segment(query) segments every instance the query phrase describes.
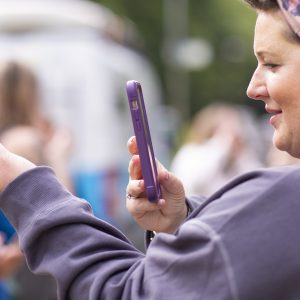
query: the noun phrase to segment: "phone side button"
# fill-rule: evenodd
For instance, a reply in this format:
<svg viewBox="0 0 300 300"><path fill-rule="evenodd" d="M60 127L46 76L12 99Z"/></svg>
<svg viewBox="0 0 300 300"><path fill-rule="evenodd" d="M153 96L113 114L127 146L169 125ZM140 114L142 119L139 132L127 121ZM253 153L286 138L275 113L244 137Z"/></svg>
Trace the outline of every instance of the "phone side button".
<svg viewBox="0 0 300 300"><path fill-rule="evenodd" d="M133 109L133 114L136 121L140 120L139 119L139 116L138 111L136 108L134 111Z"/></svg>

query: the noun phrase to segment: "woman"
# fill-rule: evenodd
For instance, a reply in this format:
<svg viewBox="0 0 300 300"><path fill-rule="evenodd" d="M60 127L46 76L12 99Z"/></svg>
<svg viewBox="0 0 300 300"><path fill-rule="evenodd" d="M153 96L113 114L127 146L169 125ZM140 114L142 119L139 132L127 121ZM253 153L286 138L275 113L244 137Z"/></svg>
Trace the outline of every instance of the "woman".
<svg viewBox="0 0 300 300"><path fill-rule="evenodd" d="M71 190L72 186L66 163L70 141L69 135L60 129L55 128L43 112L41 103L39 97L39 86L37 78L31 69L25 65L14 61L3 62L0 68L0 141L8 150L25 158L31 161L37 165L50 165L56 172L61 181ZM38 298L42 289L43 293L43 299L55 299L55 287L52 281L45 276L33 276L23 264L24 258L19 248L18 240L13 229L0 211L0 231L5 237L4 241L0 245L0 279L4 279L4 284L8 278L10 283L13 280L17 288L12 289L11 294L15 293L12 298L23 299L21 300ZM3 296L9 291L1 292L1 284L0 287L0 300L12 299L7 295ZM11 284L6 285L11 287Z"/></svg>
<svg viewBox="0 0 300 300"><path fill-rule="evenodd" d="M240 174L262 167L262 160L260 161L258 144L259 136L257 133L258 127L255 126L255 120L248 108L222 103L213 103L205 107L195 115L187 132L186 139L173 158L170 169L182 182L187 195L200 194L206 196L211 194L228 182L230 180Z"/></svg>
<svg viewBox="0 0 300 300"><path fill-rule="evenodd" d="M1 63L0 72L0 142L9 150L28 159L38 165L45 164L51 166L55 171L60 179L70 191L73 191L73 186L67 166L67 162L71 149L72 140L70 134L66 129L55 126L48 116L45 114L39 94L39 84L38 79L33 71L26 65L16 61L9 61Z"/></svg>
<svg viewBox="0 0 300 300"><path fill-rule="evenodd" d="M108 224L92 216L87 203L74 197L62 187L49 169L42 167L36 168L34 164L10 153L0 146L0 190L5 189L1 195L0 205L18 231L22 247L30 267L36 272L49 272L57 279L59 299L252 299L300 299L300 234L299 167L286 167L254 171L243 175L230 182L207 199L199 197L186 199L180 180L159 165L159 178L164 197L156 203L150 203L145 199L139 159L135 139L131 138L128 147L133 156L129 166L130 180L128 187L128 208L138 223L145 229L160 232L154 236L145 254L140 252L117 230ZM279 148L300 158L300 123L299 79L300 67L300 43L297 35L299 24L282 6L282 2L257 0L248 1L258 12L254 43L255 54L259 61L248 90L249 97L266 102L266 111L271 114L270 123L275 128L274 143Z"/></svg>

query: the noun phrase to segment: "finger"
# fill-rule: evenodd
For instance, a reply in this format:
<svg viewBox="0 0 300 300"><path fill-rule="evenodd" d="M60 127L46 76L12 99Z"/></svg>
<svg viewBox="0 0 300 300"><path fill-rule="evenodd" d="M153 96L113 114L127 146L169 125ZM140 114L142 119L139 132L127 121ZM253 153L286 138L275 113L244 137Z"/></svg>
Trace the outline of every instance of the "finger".
<svg viewBox="0 0 300 300"><path fill-rule="evenodd" d="M129 164L128 170L130 179L133 180L141 179L142 177L142 171L141 166L140 159L138 155L134 155L131 160Z"/></svg>
<svg viewBox="0 0 300 300"><path fill-rule="evenodd" d="M136 197L134 198L143 197L145 196L144 190L145 192L144 184L144 180L132 180L128 183L126 191L129 196L130 194L130 197Z"/></svg>
<svg viewBox="0 0 300 300"><path fill-rule="evenodd" d="M130 197L132 198L128 198L126 202L126 206L129 212L133 215L144 215L144 214L149 212L152 211L160 210L161 208L158 204L154 202L150 202L147 198L140 198Z"/></svg>
<svg viewBox="0 0 300 300"><path fill-rule="evenodd" d="M165 169L164 169L159 172L158 177L160 183L163 187L166 192L174 195L178 195L178 197L185 197L185 194L183 185L181 181L172 173Z"/></svg>
<svg viewBox="0 0 300 300"><path fill-rule="evenodd" d="M127 145L127 147L130 154L135 155L133 154L138 154L138 149L136 141L136 137L134 136L133 136L128 140Z"/></svg>
<svg viewBox="0 0 300 300"><path fill-rule="evenodd" d="M166 169L162 163L158 160L156 158L157 171L159 172L163 170L167 170Z"/></svg>

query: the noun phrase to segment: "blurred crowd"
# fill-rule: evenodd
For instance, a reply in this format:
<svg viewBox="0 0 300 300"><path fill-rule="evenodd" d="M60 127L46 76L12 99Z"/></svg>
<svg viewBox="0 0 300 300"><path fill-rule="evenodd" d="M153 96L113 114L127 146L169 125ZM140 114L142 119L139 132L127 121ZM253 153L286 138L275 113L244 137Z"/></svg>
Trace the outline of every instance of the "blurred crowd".
<svg viewBox="0 0 300 300"><path fill-rule="evenodd" d="M54 66L44 62L42 66L27 61L17 53L13 55L9 50L5 56L1 51L3 40L0 35L0 142L11 151L29 159L38 165L46 165L51 166L60 179L70 191L90 201L95 214L99 217L110 220L131 238L138 248L142 249L143 232L136 227L125 210L125 188L128 180L127 165L126 141L132 133L132 128L125 98L125 80L136 79L142 82L150 114L149 115L156 155L183 181L187 194L210 195L225 183L242 173L266 166L274 166L300 163L297 159L275 149L267 138L269 125L266 119L255 114L249 107L233 105L225 102L215 102L195 113L181 142L174 155L175 150L170 142L170 132L164 130L167 117L161 118L164 111L160 86L150 63L131 48L132 40L125 39L126 33L121 21L115 18L103 32L102 37L97 33L97 46L93 51L89 48L82 49L87 65L79 70L79 64L74 67L77 73L71 71L51 74L49 69L63 66L58 64ZM5 216L0 214L0 300L56 299L55 283L46 275L32 275L27 267L18 244L18 238ZM101 58L97 63L97 73L92 73L93 61L88 59L88 55L96 60L100 46ZM59 93L53 93L51 85L54 81L65 88ZM62 64L70 64L79 59L70 55ZM91 96L91 91L95 86L97 91ZM90 32L84 39L90 38Z"/></svg>

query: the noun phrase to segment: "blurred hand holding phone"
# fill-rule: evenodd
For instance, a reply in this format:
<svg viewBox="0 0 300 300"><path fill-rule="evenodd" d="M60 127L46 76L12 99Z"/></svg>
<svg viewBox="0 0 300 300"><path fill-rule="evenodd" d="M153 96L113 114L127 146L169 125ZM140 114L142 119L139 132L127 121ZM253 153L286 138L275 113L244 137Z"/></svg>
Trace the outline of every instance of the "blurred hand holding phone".
<svg viewBox="0 0 300 300"><path fill-rule="evenodd" d="M146 111L141 84L134 80L132 80L127 82L126 86L129 105L131 113L133 126L138 148L141 163L142 173L145 185L145 190L147 197L150 201L156 201L161 198L161 189L158 180L158 176L156 162L152 144L148 121Z"/></svg>

